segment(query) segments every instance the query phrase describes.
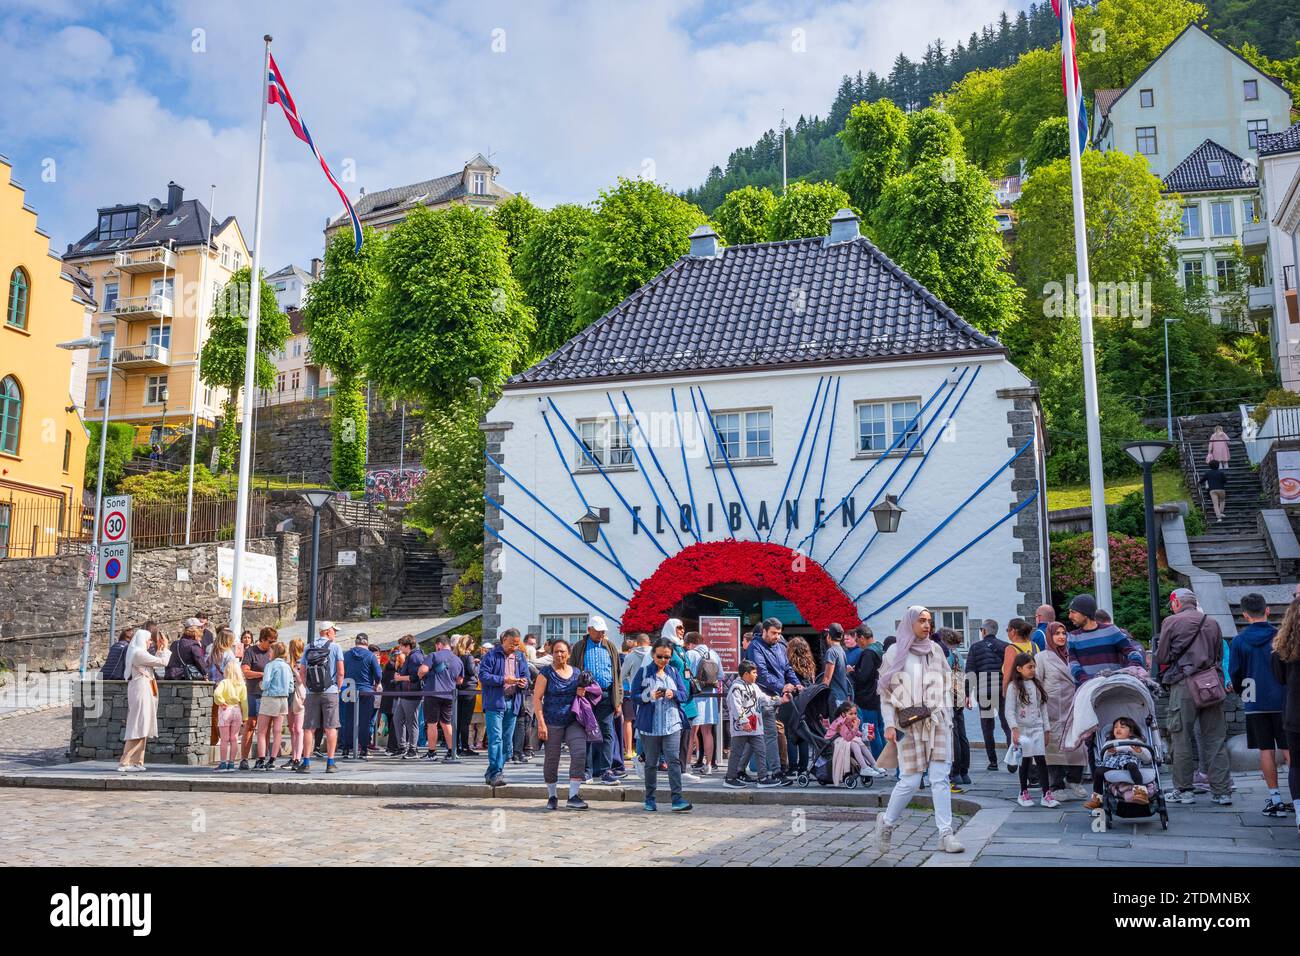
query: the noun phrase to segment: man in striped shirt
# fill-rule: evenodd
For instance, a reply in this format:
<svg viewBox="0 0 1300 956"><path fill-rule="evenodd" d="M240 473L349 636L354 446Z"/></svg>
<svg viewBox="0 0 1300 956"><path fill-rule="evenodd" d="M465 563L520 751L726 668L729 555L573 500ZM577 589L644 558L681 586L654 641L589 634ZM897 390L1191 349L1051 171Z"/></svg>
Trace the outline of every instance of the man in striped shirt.
<svg viewBox="0 0 1300 956"><path fill-rule="evenodd" d="M1096 619L1098 611L1093 595L1084 593L1076 596L1069 605L1069 618L1075 629L1069 633L1067 644L1068 664L1077 686L1091 678L1130 666L1145 668L1145 658L1141 647L1113 623L1101 624Z"/></svg>

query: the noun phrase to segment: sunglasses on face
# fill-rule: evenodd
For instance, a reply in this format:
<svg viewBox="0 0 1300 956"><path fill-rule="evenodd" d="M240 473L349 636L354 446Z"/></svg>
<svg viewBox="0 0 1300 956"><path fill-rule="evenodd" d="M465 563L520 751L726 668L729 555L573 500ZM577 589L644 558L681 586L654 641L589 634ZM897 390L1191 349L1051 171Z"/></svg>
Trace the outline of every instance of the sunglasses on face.
<svg viewBox="0 0 1300 956"><path fill-rule="evenodd" d="M655 655L654 659L658 661L667 661L671 660L671 655Z"/></svg>

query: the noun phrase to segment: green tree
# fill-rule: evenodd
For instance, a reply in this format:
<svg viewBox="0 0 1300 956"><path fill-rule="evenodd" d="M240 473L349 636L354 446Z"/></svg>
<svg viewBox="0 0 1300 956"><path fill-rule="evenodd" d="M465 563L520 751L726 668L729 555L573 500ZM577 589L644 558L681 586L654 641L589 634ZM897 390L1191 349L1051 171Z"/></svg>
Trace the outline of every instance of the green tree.
<svg viewBox="0 0 1300 956"><path fill-rule="evenodd" d="M831 219L839 209L852 207L850 197L843 189L829 182L813 183L794 182L789 184L785 194L778 199L770 218L767 237L770 242L827 235Z"/></svg>
<svg viewBox="0 0 1300 956"><path fill-rule="evenodd" d="M987 171L1001 170L1010 162L1011 158L1006 132L1010 112L1006 100L1006 69L989 69L973 71L954 84L940 99L944 112L951 117L962 136L967 156L974 164Z"/></svg>
<svg viewBox="0 0 1300 956"><path fill-rule="evenodd" d="M545 220L546 213L537 207L524 195L517 194L499 203L490 214L490 219L506 236L508 257L512 266L531 232Z"/></svg>
<svg viewBox="0 0 1300 956"><path fill-rule="evenodd" d="M420 484L414 508L415 519L432 528L440 544L452 552L458 567L469 568L481 559L484 534L485 436L478 424L495 400L485 393L483 400L462 396L459 401L449 402L429 411L422 434L426 443L425 456L426 473Z"/></svg>
<svg viewBox="0 0 1300 956"><path fill-rule="evenodd" d="M108 426L108 443L105 452L104 481L106 493L112 492L123 479L125 463L131 460L135 438L135 428L128 424L110 422ZM100 452L100 436L104 426L101 421L88 421L87 426L90 436L85 458L84 483L87 490L96 490Z"/></svg>
<svg viewBox="0 0 1300 956"><path fill-rule="evenodd" d="M1004 84L1008 117L1002 131L1008 145L1003 163L988 170L994 176L1016 171L1019 159L1027 154L1035 132L1042 120L1065 114L1066 107L1061 81L1061 52L1059 43L1050 49L1036 49L1023 54L1006 72ZM1085 90L1093 86L1084 82Z"/></svg>
<svg viewBox="0 0 1300 956"><path fill-rule="evenodd" d="M313 360L333 370L336 379L331 420L332 440L332 474L336 488L357 490L364 488L367 417L365 411L363 378L364 364L361 346L361 330L364 318L378 289L379 281L375 260L382 241L380 234L366 228L361 251L357 251L350 235L338 234L327 244L322 275L309 289L304 315Z"/></svg>
<svg viewBox="0 0 1300 956"><path fill-rule="evenodd" d="M849 151L849 164L840 176L840 182L868 222L874 222L874 207L886 184L903 171L907 145L907 117L893 102L884 99L870 103L859 103L851 109L840 136Z"/></svg>
<svg viewBox="0 0 1300 956"><path fill-rule="evenodd" d="M725 243L732 246L766 241L768 229L777 201L772 191L765 187L746 186L729 193L713 214Z"/></svg>
<svg viewBox="0 0 1300 956"><path fill-rule="evenodd" d="M709 221L702 210L667 191L652 181L620 178L615 188L602 191L596 206L596 218L589 236L580 253L573 289L573 309L576 326L585 328L688 251L690 232Z"/></svg>
<svg viewBox="0 0 1300 956"><path fill-rule="evenodd" d="M417 209L386 236L376 258L380 282L362 326L361 350L371 382L394 393L421 397L431 405L461 400L470 377L478 377L489 390L497 389L529 353L536 321L508 264L505 234L486 217L465 206L457 205L440 210Z"/></svg>
<svg viewBox="0 0 1300 956"><path fill-rule="evenodd" d="M249 307L251 300L251 267L244 267L234 273L220 294L209 323L209 337L201 352L201 379L210 386L224 388L228 391L219 437L218 472L230 470L234 465L239 435L236 413L244 380ZM256 336L256 353L254 363L254 384L257 389L270 389L274 385L275 367L269 355L282 348L290 333L289 320L279 309L273 290L264 278L259 278L259 318Z"/></svg>
<svg viewBox="0 0 1300 956"><path fill-rule="evenodd" d="M1069 126L1068 117L1061 115L1042 120L1035 130L1026 155L1026 172L1032 172L1055 160L1069 158Z"/></svg>
<svg viewBox="0 0 1300 956"><path fill-rule="evenodd" d="M1206 9L1201 4L1182 0L1162 0L1158 4L1146 0L1102 0L1093 7L1083 6L1076 12L1076 32L1079 42L1079 67L1086 90L1127 87L1188 25L1204 20Z"/></svg>
<svg viewBox="0 0 1300 956"><path fill-rule="evenodd" d="M572 204L556 205L529 234L514 261L514 271L523 289L527 302L536 313L536 337L533 358L549 355L580 330L573 309L574 278L581 250L594 225L595 215L588 207Z"/></svg>
<svg viewBox="0 0 1300 956"><path fill-rule="evenodd" d="M970 323L986 333L997 334L1011 322L1020 307L1021 294L1010 274L1003 269L1008 258L993 216L992 186L981 170L961 157L947 157L923 162L886 184L876 209L876 236L884 252Z"/></svg>
<svg viewBox="0 0 1300 956"><path fill-rule="evenodd" d="M904 165L909 168L930 160L960 156L963 151L963 138L952 118L943 111L930 107L909 114L907 121L907 147Z"/></svg>

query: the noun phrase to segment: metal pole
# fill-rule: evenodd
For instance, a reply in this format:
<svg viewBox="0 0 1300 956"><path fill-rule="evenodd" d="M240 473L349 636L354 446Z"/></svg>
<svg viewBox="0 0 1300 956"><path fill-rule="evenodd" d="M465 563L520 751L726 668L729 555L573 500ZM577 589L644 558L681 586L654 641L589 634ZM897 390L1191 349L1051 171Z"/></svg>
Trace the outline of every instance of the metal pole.
<svg viewBox="0 0 1300 956"><path fill-rule="evenodd" d="M782 194L785 195L787 188L787 158L786 135L786 127L784 117L784 112L782 109L781 125L782 147Z"/></svg>
<svg viewBox="0 0 1300 956"><path fill-rule="evenodd" d="M405 423L405 402L403 402L401 408L401 420L399 444L399 473L398 480L401 481L401 476L404 469L404 445Z"/></svg>
<svg viewBox="0 0 1300 956"><path fill-rule="evenodd" d="M1169 339L1168 331L1170 320L1167 316L1164 321L1165 374L1166 380L1167 428L1167 440L1173 443L1171 377L1170 366Z"/></svg>
<svg viewBox="0 0 1300 956"><path fill-rule="evenodd" d="M1159 632L1159 599L1156 550L1157 546L1153 493L1153 463L1143 464L1143 481L1145 512L1145 531L1147 542L1147 564L1149 591L1149 608L1152 631L1151 646L1153 660L1157 647Z"/></svg>
<svg viewBox="0 0 1300 956"><path fill-rule="evenodd" d="M448 746L448 752L443 762L449 764L456 764L461 762L457 754L459 701L462 690L456 687L453 691L452 724L452 739L446 742ZM504 739L501 746L505 747Z"/></svg>
<svg viewBox="0 0 1300 956"><path fill-rule="evenodd" d="M117 631L116 625L117 621L116 614L116 610L119 593L119 586L115 584L112 588L111 594L110 613L109 638L110 643L113 641Z"/></svg>
<svg viewBox="0 0 1300 956"><path fill-rule="evenodd" d="M231 591L230 626L237 635L242 628L243 593L243 559L248 529L249 481L255 382L257 335L260 306L260 268L263 188L267 123L268 83L271 35L264 35L264 60L259 87L261 104L261 117L254 215L254 245L250 270L248 320L243 391L243 418L241 429L235 535Z"/></svg>
<svg viewBox="0 0 1300 956"><path fill-rule="evenodd" d="M317 607L318 569L320 524L320 507L314 507L313 514L311 571L309 590L308 626L307 647L315 639Z"/></svg>
<svg viewBox="0 0 1300 956"><path fill-rule="evenodd" d="M189 459L189 474L187 486L186 528L185 545L191 544L191 527L193 496L193 482L196 459L197 427L201 370L201 353L204 322L204 303L206 296L206 271L210 251L212 224L212 210L215 199L215 185L210 185L209 221L201 264L199 297L196 308L195 352L196 356L192 386L192 411L191 444Z"/></svg>
<svg viewBox="0 0 1300 956"><path fill-rule="evenodd" d="M369 420L371 396L371 387L369 381L367 381L366 388L366 397L365 420L366 427L365 450L365 466L368 471L370 448L370 424Z"/></svg>
<svg viewBox="0 0 1300 956"><path fill-rule="evenodd" d="M93 606L98 568L100 527L104 489L105 455L108 433L115 340L115 328L102 337L107 346L108 361L105 385L105 394L101 430L95 510L83 628L83 644L79 670L80 675L84 677L88 664L93 612Z"/></svg>
<svg viewBox="0 0 1300 956"><path fill-rule="evenodd" d="M1113 608L1109 560L1108 533L1099 416L1099 406L1093 337L1092 292L1090 279L1081 167L1078 103L1072 43L1062 42L1062 51L1066 88L1072 193L1081 347L1084 377L1085 404L1095 579L1095 598L1099 607L1109 609ZM1068 41L1073 31L1071 5L1068 1L1061 4L1063 24L1062 35Z"/></svg>

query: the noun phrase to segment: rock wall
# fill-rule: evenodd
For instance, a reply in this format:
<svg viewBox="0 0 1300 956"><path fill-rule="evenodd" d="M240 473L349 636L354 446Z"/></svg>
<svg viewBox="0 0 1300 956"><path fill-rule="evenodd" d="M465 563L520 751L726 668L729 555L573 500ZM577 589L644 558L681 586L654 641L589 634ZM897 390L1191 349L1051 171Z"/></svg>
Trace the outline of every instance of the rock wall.
<svg viewBox="0 0 1300 956"><path fill-rule="evenodd" d="M197 765L208 764L211 735L211 714L214 685L206 682L168 681L158 680L158 737L147 742L145 762ZM126 681L96 681L73 694L72 727L69 755L74 760L114 760L121 757L124 744L123 735L128 713Z"/></svg>
<svg viewBox="0 0 1300 956"><path fill-rule="evenodd" d="M1300 450L1300 440L1291 439L1287 440L1275 440L1269 450L1259 465L1259 475L1263 489L1264 499L1267 503L1264 507L1283 508L1294 518L1300 515L1300 505L1285 505L1281 503L1277 462L1277 451L1293 451Z"/></svg>
<svg viewBox="0 0 1300 956"><path fill-rule="evenodd" d="M22 664L29 672L77 669L82 645L87 558L83 555L0 561L0 663L13 670ZM232 541L139 551L134 554L131 585L118 596L116 625L119 629L153 619L170 637L178 633L182 621L200 609L208 610L214 623L221 624L228 615L228 599L217 598L217 547L232 547ZM277 556L280 601L276 604L248 604L244 610L244 624L253 629L297 619L299 568L299 534L288 532L248 541L248 551ZM110 621L110 594L100 588L93 607L90 664L97 667L107 652Z"/></svg>
<svg viewBox="0 0 1300 956"><path fill-rule="evenodd" d="M328 484L331 479L332 442L331 429L332 400L327 398L257 408L255 420L254 471L266 475L286 474L302 476L304 480ZM375 398L371 401L369 462L373 465L396 466L399 462L399 447L403 433L401 405ZM421 457L421 435L423 420L421 411L408 403L405 425L405 464L419 465Z"/></svg>

